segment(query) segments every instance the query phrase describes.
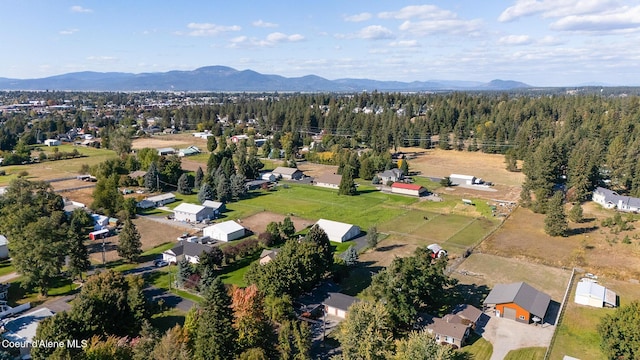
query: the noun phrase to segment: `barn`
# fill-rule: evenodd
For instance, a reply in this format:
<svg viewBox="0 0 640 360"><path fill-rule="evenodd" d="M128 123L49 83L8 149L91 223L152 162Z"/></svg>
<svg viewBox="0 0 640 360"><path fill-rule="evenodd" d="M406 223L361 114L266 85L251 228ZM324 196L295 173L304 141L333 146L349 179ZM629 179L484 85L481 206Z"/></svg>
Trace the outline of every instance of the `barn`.
<svg viewBox="0 0 640 360"><path fill-rule="evenodd" d="M322 302L325 308L325 312L327 315L336 316L340 318L345 319L347 315L349 307L354 303L359 301L359 299L345 294L339 293L331 292L327 298Z"/></svg>
<svg viewBox="0 0 640 360"><path fill-rule="evenodd" d="M319 219L316 223L328 236L330 241L337 242L345 242L353 238L358 236L360 233L360 228L355 225L328 220L324 219Z"/></svg>
<svg viewBox="0 0 640 360"><path fill-rule="evenodd" d="M601 308L605 306L610 307L617 307L617 294L614 292L598 284L590 279L583 279L577 283L575 298L574 299L575 303L594 307Z"/></svg>
<svg viewBox="0 0 640 360"><path fill-rule="evenodd" d="M496 317L502 317L525 323L536 322L542 322L545 316L551 300L550 296L542 292L523 282L508 284L497 284L488 295L484 302L484 307L494 308Z"/></svg>
<svg viewBox="0 0 640 360"><path fill-rule="evenodd" d="M452 185L473 185L477 179L473 176L469 175L451 174L449 177L450 180Z"/></svg>
<svg viewBox="0 0 640 360"><path fill-rule="evenodd" d="M281 177L282 179L289 180L300 180L303 176L303 172L297 169L298 168L281 167L277 167L271 172L277 177Z"/></svg>
<svg viewBox="0 0 640 360"><path fill-rule="evenodd" d="M203 236L207 236L215 240L227 242L241 238L245 236L245 228L239 224L234 221L230 220L212 225L203 229Z"/></svg>
<svg viewBox="0 0 640 360"><path fill-rule="evenodd" d="M214 210L208 207L200 205L187 203L182 203L174 208L174 217L176 221L193 222L199 222L206 219L210 219L214 217Z"/></svg>
<svg viewBox="0 0 640 360"><path fill-rule="evenodd" d="M391 185L391 192L393 193L414 196L419 197L427 194L428 190L424 187L419 185L413 184L409 184L396 182Z"/></svg>

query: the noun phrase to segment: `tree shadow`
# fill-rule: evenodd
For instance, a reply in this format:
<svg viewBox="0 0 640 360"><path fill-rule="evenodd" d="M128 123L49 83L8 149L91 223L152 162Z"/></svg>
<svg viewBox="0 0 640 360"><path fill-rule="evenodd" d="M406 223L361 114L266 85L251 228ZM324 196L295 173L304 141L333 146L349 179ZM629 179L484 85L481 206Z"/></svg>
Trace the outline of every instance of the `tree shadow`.
<svg viewBox="0 0 640 360"><path fill-rule="evenodd" d="M373 266L374 262L370 261L367 262L359 262L357 266L353 267L346 278L341 281L342 292L348 295L355 296L362 292L365 289L371 285L372 277L385 268L381 266Z"/></svg>
<svg viewBox="0 0 640 360"><path fill-rule="evenodd" d="M583 234L590 233L600 228L596 226L592 226L590 227L589 227L570 229L567 231L567 235L570 236Z"/></svg>
<svg viewBox="0 0 640 360"><path fill-rule="evenodd" d="M390 251L394 249L403 247L406 245L404 244L394 244L392 245L391 245L379 247L376 248L376 251L383 252Z"/></svg>
<svg viewBox="0 0 640 360"><path fill-rule="evenodd" d="M458 304L467 304L475 306L482 309L483 301L490 292L490 288L486 285L468 284L464 284L458 283L452 288L452 292L450 298L449 305L453 307Z"/></svg>

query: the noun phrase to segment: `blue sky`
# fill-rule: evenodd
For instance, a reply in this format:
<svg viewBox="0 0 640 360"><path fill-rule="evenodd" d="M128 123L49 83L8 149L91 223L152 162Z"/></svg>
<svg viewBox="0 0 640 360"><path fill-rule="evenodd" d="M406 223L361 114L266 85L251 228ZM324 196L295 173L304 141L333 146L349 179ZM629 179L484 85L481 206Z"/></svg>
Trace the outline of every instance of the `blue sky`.
<svg viewBox="0 0 640 360"><path fill-rule="evenodd" d="M130 1L0 0L0 27L2 51L0 58L0 77L33 78L78 71L159 72L173 70L191 70L202 66L221 65L290 77L314 74L330 79L347 78L368 78L381 80L422 81L438 79L488 81L495 79L510 79L540 86L556 86L602 83L614 85L640 85L640 0L461 0L417 2L413 1L349 0L199 1Z"/></svg>

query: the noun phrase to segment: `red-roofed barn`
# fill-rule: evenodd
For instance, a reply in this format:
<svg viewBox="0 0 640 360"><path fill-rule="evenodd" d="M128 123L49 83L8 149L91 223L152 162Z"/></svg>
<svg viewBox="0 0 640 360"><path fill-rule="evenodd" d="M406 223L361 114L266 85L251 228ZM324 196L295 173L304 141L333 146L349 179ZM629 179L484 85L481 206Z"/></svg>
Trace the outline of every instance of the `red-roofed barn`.
<svg viewBox="0 0 640 360"><path fill-rule="evenodd" d="M408 195L415 196L419 197L427 194L428 192L426 188L422 186L414 184L409 184L396 182L391 185L391 192L394 193Z"/></svg>

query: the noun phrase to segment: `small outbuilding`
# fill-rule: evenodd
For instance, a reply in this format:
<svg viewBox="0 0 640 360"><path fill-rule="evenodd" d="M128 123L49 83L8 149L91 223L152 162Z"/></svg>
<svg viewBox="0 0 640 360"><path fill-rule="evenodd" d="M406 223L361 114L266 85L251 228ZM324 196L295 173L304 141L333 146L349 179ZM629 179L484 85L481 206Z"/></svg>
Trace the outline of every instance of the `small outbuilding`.
<svg viewBox="0 0 640 360"><path fill-rule="evenodd" d="M427 194L428 190L424 187L416 184L409 184L396 182L391 185L391 192L393 193L414 196L419 197Z"/></svg>
<svg viewBox="0 0 640 360"><path fill-rule="evenodd" d="M260 179L263 180L273 182L277 180L277 176L271 172L267 172L260 175Z"/></svg>
<svg viewBox="0 0 640 360"><path fill-rule="evenodd" d="M157 207L162 206L166 204L171 203L176 201L176 196L172 193L165 193L159 195L148 197L144 200L147 200L154 203L154 206Z"/></svg>
<svg viewBox="0 0 640 360"><path fill-rule="evenodd" d="M330 241L337 242L345 242L349 240L358 236L361 231L359 227L355 225L329 220L323 219L319 219L315 225L319 226L327 235Z"/></svg>
<svg viewBox="0 0 640 360"><path fill-rule="evenodd" d="M173 148L166 147L168 148L161 148L157 149L158 153L158 155L162 156L171 155L176 153L176 150Z"/></svg>
<svg viewBox="0 0 640 360"><path fill-rule="evenodd" d="M245 228L236 222L232 220L212 225L203 229L203 236L207 236L215 240L227 242L241 238L245 236Z"/></svg>
<svg viewBox="0 0 640 360"><path fill-rule="evenodd" d="M508 284L498 284L493 288L484 301L484 306L494 308L496 317L502 317L525 323L536 322L542 322L547 312L551 300L550 296L542 292L523 282Z"/></svg>
<svg viewBox="0 0 640 360"><path fill-rule="evenodd" d="M259 264L263 265L275 259L277 255L280 251L280 249L264 249L260 255L259 260Z"/></svg>
<svg viewBox="0 0 640 360"><path fill-rule="evenodd" d="M455 174L451 174L449 177L450 180L452 185L474 185L476 180L475 176L467 175Z"/></svg>
<svg viewBox="0 0 640 360"><path fill-rule="evenodd" d="M280 167L276 167L272 172L275 176L286 180L300 180L303 176L303 172L297 169L298 168Z"/></svg>
<svg viewBox="0 0 640 360"><path fill-rule="evenodd" d="M216 217L220 215L226 208L225 204L223 202L219 202L210 200L206 200L201 204L204 206L213 210L213 215Z"/></svg>
<svg viewBox="0 0 640 360"><path fill-rule="evenodd" d="M323 301L326 315L330 315L345 319L348 313L349 308L353 303L361 301L359 299L345 294L334 292L330 292L328 297Z"/></svg>
<svg viewBox="0 0 640 360"><path fill-rule="evenodd" d="M193 204L189 203L182 203L174 208L174 218L176 221L193 222L199 222L203 220L210 219L214 218L214 213L213 209L202 205Z"/></svg>
<svg viewBox="0 0 640 360"><path fill-rule="evenodd" d="M590 279L583 279L577 283L575 298L574 299L575 303L599 308L606 307L617 307L617 294L614 292L598 284L594 281Z"/></svg>

